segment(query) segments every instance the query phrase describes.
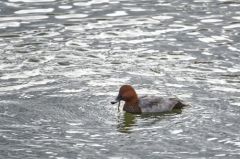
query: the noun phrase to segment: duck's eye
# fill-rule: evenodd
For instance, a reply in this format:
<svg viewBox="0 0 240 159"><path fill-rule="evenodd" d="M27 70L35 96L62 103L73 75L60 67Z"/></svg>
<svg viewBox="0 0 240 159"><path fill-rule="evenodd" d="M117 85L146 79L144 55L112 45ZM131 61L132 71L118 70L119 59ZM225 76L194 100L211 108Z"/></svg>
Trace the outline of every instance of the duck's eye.
<svg viewBox="0 0 240 159"><path fill-rule="evenodd" d="M128 93L124 93L122 96L122 100L126 101L131 100L132 96L131 93L127 92Z"/></svg>

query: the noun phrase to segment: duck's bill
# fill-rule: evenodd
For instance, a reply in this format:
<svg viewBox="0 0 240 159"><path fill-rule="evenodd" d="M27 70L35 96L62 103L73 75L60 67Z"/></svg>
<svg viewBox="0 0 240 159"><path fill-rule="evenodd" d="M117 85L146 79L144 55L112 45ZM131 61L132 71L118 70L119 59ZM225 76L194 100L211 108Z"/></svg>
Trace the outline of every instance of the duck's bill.
<svg viewBox="0 0 240 159"><path fill-rule="evenodd" d="M116 101L112 101L111 104L115 104L118 103L118 110L119 112L120 103L121 99L122 99L120 95L118 95L116 99L114 100Z"/></svg>
<svg viewBox="0 0 240 159"><path fill-rule="evenodd" d="M113 101L112 100L111 104L115 104L119 102L120 104L120 99L118 97Z"/></svg>
<svg viewBox="0 0 240 159"><path fill-rule="evenodd" d="M111 104L115 104L119 102L120 104L121 99L122 99L120 95L118 95L115 100L111 102Z"/></svg>
<svg viewBox="0 0 240 159"><path fill-rule="evenodd" d="M111 101L111 104L115 104L119 102L120 101Z"/></svg>

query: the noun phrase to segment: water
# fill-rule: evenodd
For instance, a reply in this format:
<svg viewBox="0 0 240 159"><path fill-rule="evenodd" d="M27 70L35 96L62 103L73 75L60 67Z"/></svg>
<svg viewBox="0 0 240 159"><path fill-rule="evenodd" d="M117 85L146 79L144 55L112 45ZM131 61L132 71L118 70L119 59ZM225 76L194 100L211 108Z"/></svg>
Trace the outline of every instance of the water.
<svg viewBox="0 0 240 159"><path fill-rule="evenodd" d="M143 0L139 1L99 0L84 1L76 0L1 0L0 5L0 116L0 158L55 158L59 159L70 158L107 158L111 159L132 158L240 158L240 128L239 124L240 106L240 62L239 58L240 48L240 3L236 0L191 0L187 1L179 0ZM191 105L183 110L165 114L143 115L134 115L117 111L117 106L110 105L110 101L117 95L119 87L124 83L132 84L139 94L150 94L166 96L176 95Z"/></svg>

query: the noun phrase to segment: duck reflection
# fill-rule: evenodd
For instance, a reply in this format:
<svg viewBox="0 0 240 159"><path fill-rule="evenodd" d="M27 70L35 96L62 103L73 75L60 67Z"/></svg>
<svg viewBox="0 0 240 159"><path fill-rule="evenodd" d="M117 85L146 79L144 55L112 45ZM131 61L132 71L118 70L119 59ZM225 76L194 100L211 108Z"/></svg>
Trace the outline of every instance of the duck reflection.
<svg viewBox="0 0 240 159"><path fill-rule="evenodd" d="M165 119L170 116L174 116L182 113L182 110L180 109L176 109L172 111L167 113L149 113L138 115L125 112L123 114L121 113L118 114L118 123L117 128L119 132L124 133L129 133L133 132L134 125L135 126L137 126L137 120L145 120L145 122L140 122L141 125L146 126L150 126L155 124L161 120Z"/></svg>
<svg viewBox="0 0 240 159"><path fill-rule="evenodd" d="M123 117L122 114L119 114L118 119L118 125L117 127L119 132L126 133L131 133L131 130L134 125L136 125L136 116L138 116L130 113L124 112Z"/></svg>

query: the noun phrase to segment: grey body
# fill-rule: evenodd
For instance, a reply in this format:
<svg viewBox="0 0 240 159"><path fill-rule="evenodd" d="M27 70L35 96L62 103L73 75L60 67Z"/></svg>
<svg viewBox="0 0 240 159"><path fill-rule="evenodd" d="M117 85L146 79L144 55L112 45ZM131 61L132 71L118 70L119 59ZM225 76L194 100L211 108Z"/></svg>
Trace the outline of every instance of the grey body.
<svg viewBox="0 0 240 159"><path fill-rule="evenodd" d="M145 113L162 112L166 112L170 111L175 107L182 107L184 106L178 98L167 98L152 96L143 96L139 98L139 107L140 107L142 112Z"/></svg>

